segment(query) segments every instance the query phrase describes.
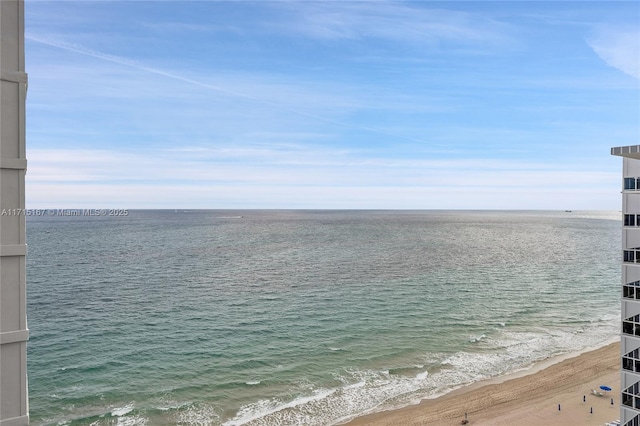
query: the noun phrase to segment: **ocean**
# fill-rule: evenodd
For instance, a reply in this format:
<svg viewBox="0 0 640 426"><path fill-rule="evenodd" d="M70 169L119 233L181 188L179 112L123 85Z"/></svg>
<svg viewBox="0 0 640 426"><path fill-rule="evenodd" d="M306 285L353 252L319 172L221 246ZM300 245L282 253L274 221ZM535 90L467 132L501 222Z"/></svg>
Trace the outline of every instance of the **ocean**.
<svg viewBox="0 0 640 426"><path fill-rule="evenodd" d="M30 413L32 425L334 425L358 415L413 404L470 383L526 368L549 357L601 346L618 339L620 324L620 212L480 211L310 211L132 210L125 216L31 216L27 217L28 356Z"/></svg>

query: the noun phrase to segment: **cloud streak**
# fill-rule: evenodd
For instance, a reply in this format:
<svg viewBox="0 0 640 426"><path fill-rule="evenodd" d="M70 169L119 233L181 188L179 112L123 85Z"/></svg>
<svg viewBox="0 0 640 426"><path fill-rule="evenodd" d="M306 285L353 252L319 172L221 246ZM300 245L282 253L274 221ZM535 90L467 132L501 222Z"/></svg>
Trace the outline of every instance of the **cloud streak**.
<svg viewBox="0 0 640 426"><path fill-rule="evenodd" d="M640 28L621 29L617 28L601 28L596 35L586 40L590 46L600 58L610 66L619 70L628 75L640 80Z"/></svg>
<svg viewBox="0 0 640 426"><path fill-rule="evenodd" d="M309 37L330 40L352 40L373 39L404 43L408 42L424 46L434 46L444 43L452 43L463 45L507 46L513 44L514 40L509 36L510 26L502 22L488 18L477 12L459 11L433 7L430 4L377 1L373 2L358 2L302 3L290 2L276 4L293 15L292 24L287 26L288 32L292 30Z"/></svg>
<svg viewBox="0 0 640 426"><path fill-rule="evenodd" d="M604 180L613 179L612 174L528 162L518 162L496 159L413 159L365 158L354 153L319 149L301 156L298 150L209 150L205 152L190 149L159 151L144 154L102 150L33 149L31 153L27 182L31 188L53 185L79 187L87 185L126 183L127 187L132 185L241 186L249 188L346 186L353 187L389 187L498 188L507 191L539 187L555 187L558 181L569 187L584 185L595 188ZM139 204L152 203L153 192L139 199Z"/></svg>
<svg viewBox="0 0 640 426"><path fill-rule="evenodd" d="M231 96L267 106L277 108L285 112L314 120L323 123L344 128L385 136L396 139L425 144L430 144L435 147L443 147L445 146L422 139L388 132L381 129L369 126L356 125L343 121L333 119L318 115L305 112L300 109L293 109L286 106L281 103L230 90L217 85L211 84L145 65L129 59L96 51L77 44L73 44L61 41L50 40L45 38L28 34L24 37L28 40L91 57L133 68L146 72L218 92L227 96Z"/></svg>

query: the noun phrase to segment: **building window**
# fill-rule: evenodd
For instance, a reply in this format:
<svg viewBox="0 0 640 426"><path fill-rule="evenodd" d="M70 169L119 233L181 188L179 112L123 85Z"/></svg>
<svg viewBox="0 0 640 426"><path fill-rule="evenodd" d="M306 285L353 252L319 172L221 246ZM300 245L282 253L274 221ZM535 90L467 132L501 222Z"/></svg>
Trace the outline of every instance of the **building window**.
<svg viewBox="0 0 640 426"><path fill-rule="evenodd" d="M640 426L640 416L635 416L635 417L623 425L626 426ZM630 406L630 404L626 403L623 399L623 404L626 405Z"/></svg>
<svg viewBox="0 0 640 426"><path fill-rule="evenodd" d="M633 397L625 393L623 393L623 399L622 401L623 405L627 406L632 407ZM629 424L628 422L627 425Z"/></svg>
<svg viewBox="0 0 640 426"><path fill-rule="evenodd" d="M635 299L635 288L630 286L624 286L623 289L623 297L629 299Z"/></svg>
<svg viewBox="0 0 640 426"><path fill-rule="evenodd" d="M622 390L622 404L629 407L636 408L640 408L640 399L638 396L638 383L635 384L626 389ZM624 425L630 424L629 422Z"/></svg>
<svg viewBox="0 0 640 426"><path fill-rule="evenodd" d="M633 250L624 250L623 255L623 261L626 262L635 262L635 251Z"/></svg>
<svg viewBox="0 0 640 426"><path fill-rule="evenodd" d="M624 178L624 189L627 190L635 190L636 188L636 178Z"/></svg>
<svg viewBox="0 0 640 426"><path fill-rule="evenodd" d="M622 358L622 369L633 372L640 373L640 358L637 348L636 350L624 355Z"/></svg>
<svg viewBox="0 0 640 426"><path fill-rule="evenodd" d="M634 214L625 214L624 217L624 226L635 226L636 220L636 215Z"/></svg>
<svg viewBox="0 0 640 426"><path fill-rule="evenodd" d="M629 317L622 321L622 333L627 335L640 336L640 315Z"/></svg>
<svg viewBox="0 0 640 426"><path fill-rule="evenodd" d="M635 281L633 282L627 283L623 285L623 298L628 299L640 300L640 281Z"/></svg>

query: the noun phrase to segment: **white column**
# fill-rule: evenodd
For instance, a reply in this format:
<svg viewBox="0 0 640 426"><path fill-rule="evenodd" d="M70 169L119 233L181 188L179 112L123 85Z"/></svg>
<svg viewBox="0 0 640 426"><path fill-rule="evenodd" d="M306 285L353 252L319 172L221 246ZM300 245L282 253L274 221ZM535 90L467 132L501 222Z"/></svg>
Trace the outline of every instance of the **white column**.
<svg viewBox="0 0 640 426"><path fill-rule="evenodd" d="M26 153L25 144L25 105L27 80L24 57L24 0L0 0L0 227L0 426L28 425L29 421L26 354L28 335L26 312L26 270L25 194Z"/></svg>

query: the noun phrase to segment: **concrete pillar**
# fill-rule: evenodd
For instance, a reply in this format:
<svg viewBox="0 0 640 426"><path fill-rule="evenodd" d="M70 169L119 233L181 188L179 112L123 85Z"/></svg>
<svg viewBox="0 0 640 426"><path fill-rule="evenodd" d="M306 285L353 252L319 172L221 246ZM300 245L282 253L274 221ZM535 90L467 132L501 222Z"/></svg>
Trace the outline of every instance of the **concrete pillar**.
<svg viewBox="0 0 640 426"><path fill-rule="evenodd" d="M0 426L28 425L29 421L26 354L28 335L26 312L26 274L25 187L26 160L25 137L25 108L27 77L25 72L24 47L24 0L0 0Z"/></svg>

